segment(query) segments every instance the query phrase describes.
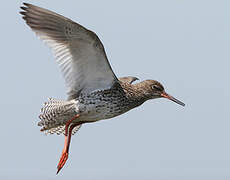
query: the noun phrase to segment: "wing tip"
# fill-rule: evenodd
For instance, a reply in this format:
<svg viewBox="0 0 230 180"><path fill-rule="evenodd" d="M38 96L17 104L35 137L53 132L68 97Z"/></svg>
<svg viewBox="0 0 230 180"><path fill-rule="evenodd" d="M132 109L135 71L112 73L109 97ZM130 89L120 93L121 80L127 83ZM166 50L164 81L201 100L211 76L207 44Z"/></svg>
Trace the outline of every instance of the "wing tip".
<svg viewBox="0 0 230 180"><path fill-rule="evenodd" d="M23 5L27 6L31 5L31 4L24 2L23 1Z"/></svg>
<svg viewBox="0 0 230 180"><path fill-rule="evenodd" d="M29 8L34 5L27 3L23 2L23 5L25 6L21 6L20 9L22 9L24 11L28 11L28 7Z"/></svg>
<svg viewBox="0 0 230 180"><path fill-rule="evenodd" d="M34 7L36 6L29 3L23 2L23 5L27 7L25 8L28 8L34 6Z"/></svg>
<svg viewBox="0 0 230 180"><path fill-rule="evenodd" d="M26 20L26 16L28 11L28 6L29 4L28 3L24 3L22 4L26 6L21 6L20 9L23 10L18 12L21 14L23 19Z"/></svg>

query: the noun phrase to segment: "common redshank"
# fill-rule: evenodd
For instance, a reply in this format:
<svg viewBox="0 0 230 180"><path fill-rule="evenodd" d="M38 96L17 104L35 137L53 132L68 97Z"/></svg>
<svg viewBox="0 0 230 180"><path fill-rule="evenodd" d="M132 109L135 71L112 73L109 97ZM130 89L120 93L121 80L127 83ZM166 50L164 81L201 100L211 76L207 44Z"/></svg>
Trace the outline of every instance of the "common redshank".
<svg viewBox="0 0 230 180"><path fill-rule="evenodd" d="M67 88L68 100L49 99L41 110L39 126L42 126L41 131L52 134L53 133L59 134L64 133L65 139L64 148L57 167L57 173L60 171L68 159L71 136L85 123L89 123L111 118L122 114L142 104L147 100L159 98L163 97L173 101L185 107L185 104L165 92L164 87L158 82L154 80L147 80L133 84L131 84L139 78L129 76L117 79L108 61L103 45L96 34L77 23L69 19L51 11L26 3L25 2L23 8L21 6L23 18L30 27L53 51L57 62L63 74Z"/></svg>

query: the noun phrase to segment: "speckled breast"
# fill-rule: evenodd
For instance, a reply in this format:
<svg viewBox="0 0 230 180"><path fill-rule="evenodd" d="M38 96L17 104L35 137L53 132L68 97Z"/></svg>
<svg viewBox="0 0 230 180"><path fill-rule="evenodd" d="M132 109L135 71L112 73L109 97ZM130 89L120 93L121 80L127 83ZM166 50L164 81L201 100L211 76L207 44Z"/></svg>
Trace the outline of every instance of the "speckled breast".
<svg viewBox="0 0 230 180"><path fill-rule="evenodd" d="M104 90L93 92L89 94L82 94L78 97L80 114L81 114L81 120L90 121L97 121L99 120L111 118L119 115L124 113L133 108L141 104L141 102L136 102L129 98L125 92L122 88L111 88L113 89Z"/></svg>

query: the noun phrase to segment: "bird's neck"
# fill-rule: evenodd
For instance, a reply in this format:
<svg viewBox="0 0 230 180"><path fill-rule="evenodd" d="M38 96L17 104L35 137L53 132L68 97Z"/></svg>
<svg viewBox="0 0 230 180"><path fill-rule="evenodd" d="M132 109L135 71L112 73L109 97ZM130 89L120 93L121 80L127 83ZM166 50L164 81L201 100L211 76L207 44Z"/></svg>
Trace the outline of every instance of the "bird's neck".
<svg viewBox="0 0 230 180"><path fill-rule="evenodd" d="M150 95L147 92L146 94L146 89L144 85L145 84L141 82L139 83L133 84L121 83L121 85L124 90L126 94L126 97L133 101L140 102L140 104L141 104L147 100L151 99Z"/></svg>

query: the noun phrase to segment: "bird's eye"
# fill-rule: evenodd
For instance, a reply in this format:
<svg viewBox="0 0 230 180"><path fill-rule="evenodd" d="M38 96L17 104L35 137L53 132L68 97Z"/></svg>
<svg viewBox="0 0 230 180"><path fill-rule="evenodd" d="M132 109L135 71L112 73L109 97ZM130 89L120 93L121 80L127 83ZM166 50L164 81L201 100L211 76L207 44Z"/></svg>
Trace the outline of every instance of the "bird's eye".
<svg viewBox="0 0 230 180"><path fill-rule="evenodd" d="M162 88L161 87L157 85L153 85L152 88L152 89L160 91L162 91Z"/></svg>

